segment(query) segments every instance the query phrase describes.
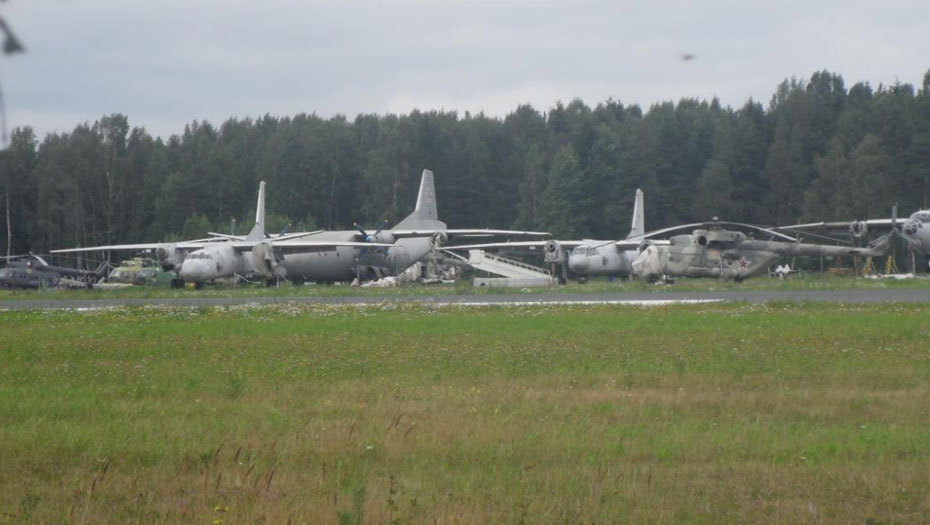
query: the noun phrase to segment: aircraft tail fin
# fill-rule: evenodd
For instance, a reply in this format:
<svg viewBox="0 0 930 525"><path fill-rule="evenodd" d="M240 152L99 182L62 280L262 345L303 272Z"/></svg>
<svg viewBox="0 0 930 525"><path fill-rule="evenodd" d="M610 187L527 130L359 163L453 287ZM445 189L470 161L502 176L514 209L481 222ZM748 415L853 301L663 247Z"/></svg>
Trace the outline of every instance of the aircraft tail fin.
<svg viewBox="0 0 930 525"><path fill-rule="evenodd" d="M265 239L265 181L261 181L260 184L256 210L255 224L245 240L253 241Z"/></svg>
<svg viewBox="0 0 930 525"><path fill-rule="evenodd" d="M644 235L645 234L643 197L643 193L641 189L637 189L636 191L631 229L628 238Z"/></svg>
<svg viewBox="0 0 930 525"><path fill-rule="evenodd" d="M422 175L415 210L398 224L396 228L423 228L436 227L435 224L439 222L433 172L424 168ZM440 227L444 228L444 224Z"/></svg>

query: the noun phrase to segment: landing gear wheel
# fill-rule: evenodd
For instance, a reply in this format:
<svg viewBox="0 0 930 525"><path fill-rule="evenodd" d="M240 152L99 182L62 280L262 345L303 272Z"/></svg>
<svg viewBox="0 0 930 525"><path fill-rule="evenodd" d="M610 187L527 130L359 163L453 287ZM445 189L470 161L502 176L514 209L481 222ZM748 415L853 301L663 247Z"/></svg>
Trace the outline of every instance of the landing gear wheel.
<svg viewBox="0 0 930 525"><path fill-rule="evenodd" d="M194 287L196 290L200 290L203 288L204 284L203 282L195 282Z"/></svg>
<svg viewBox="0 0 930 525"><path fill-rule="evenodd" d="M182 280L177 278L173 278L170 282L170 287L173 289L182 288L183 286L183 282Z"/></svg>

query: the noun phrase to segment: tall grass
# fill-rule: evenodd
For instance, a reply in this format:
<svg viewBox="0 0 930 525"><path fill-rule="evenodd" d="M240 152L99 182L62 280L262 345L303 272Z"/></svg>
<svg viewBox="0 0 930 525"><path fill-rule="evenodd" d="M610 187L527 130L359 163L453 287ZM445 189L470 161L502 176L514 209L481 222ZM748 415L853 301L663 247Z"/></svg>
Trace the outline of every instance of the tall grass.
<svg viewBox="0 0 930 525"><path fill-rule="evenodd" d="M930 520L930 400L929 305L736 305L632 307L496 307L469 309L416 306L346 307L292 304L274 307L184 308L130 308L90 312L12 312L0 314L0 522L100 522L355 523L383 522L850 521L910 522Z"/></svg>

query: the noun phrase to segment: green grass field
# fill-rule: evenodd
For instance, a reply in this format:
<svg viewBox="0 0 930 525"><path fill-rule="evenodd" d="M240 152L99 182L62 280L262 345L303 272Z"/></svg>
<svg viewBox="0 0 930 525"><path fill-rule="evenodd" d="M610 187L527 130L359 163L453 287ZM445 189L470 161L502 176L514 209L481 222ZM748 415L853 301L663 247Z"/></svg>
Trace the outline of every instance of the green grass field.
<svg viewBox="0 0 930 525"><path fill-rule="evenodd" d="M650 307L433 307L410 305L355 307L323 305L244 306L223 308L126 308L86 312L29 311L0 313L0 523L194 522L203 523L771 522L930 522L930 305L712 305Z"/></svg>
<svg viewBox="0 0 930 525"><path fill-rule="evenodd" d="M140 286L120 289L32 290L13 290L0 289L0 300L63 299L152 298L197 297L283 297L406 296L462 294L473 295L510 293L557 294L561 293L634 292L665 293L669 292L761 290L827 290L905 288L930 288L930 279L924 275L915 279L872 279L817 273L806 273L783 280L766 277L750 279L741 283L711 279L694 279L682 278L671 284L653 284L642 281L617 280L609 281L605 278L597 278L585 283L572 282L562 286L517 289L509 288L476 288L467 280L451 285L422 285L414 283L385 288L364 288L345 285L304 285L296 286L286 281L277 287L267 287L261 284L247 284L232 286L223 284L207 285L203 290L185 289L172 289L167 286Z"/></svg>

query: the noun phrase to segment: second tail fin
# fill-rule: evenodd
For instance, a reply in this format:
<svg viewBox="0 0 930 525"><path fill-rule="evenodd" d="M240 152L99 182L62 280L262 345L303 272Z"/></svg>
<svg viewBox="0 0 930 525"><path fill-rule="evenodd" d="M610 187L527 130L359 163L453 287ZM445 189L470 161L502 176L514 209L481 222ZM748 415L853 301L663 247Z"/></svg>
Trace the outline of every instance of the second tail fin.
<svg viewBox="0 0 930 525"><path fill-rule="evenodd" d="M433 176L433 172L429 170L424 170L422 174L416 205L414 212L421 219L434 220L438 220L438 214L435 193L435 188Z"/></svg>
<svg viewBox="0 0 930 525"><path fill-rule="evenodd" d="M246 239L250 241L261 240L265 238L265 181L261 181L260 184L256 210L255 224Z"/></svg>
<svg viewBox="0 0 930 525"><path fill-rule="evenodd" d="M643 199L643 193L641 189L636 190L631 230L627 238L640 236L645 234Z"/></svg>
<svg viewBox="0 0 930 525"><path fill-rule="evenodd" d="M433 176L433 172L427 169L423 170L415 210L398 224L395 228L445 228L445 225L438 220L438 215L436 195Z"/></svg>

